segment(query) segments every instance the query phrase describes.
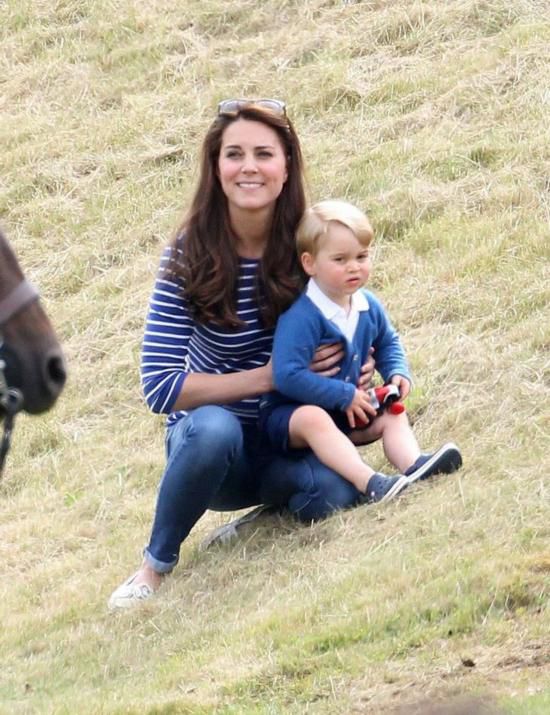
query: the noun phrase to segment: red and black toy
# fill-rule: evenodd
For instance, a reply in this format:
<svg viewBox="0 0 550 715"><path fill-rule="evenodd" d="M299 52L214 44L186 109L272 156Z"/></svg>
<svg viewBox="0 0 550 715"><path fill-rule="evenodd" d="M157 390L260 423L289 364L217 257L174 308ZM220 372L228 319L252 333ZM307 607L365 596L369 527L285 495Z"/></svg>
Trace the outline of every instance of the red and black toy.
<svg viewBox="0 0 550 715"><path fill-rule="evenodd" d="M399 401L400 394L398 386L391 384L387 385L371 388L366 392L369 396L371 403L377 411L377 416L386 410L393 414L399 414L405 411L405 407L403 403ZM357 428L366 427L369 423L365 423L356 419Z"/></svg>
<svg viewBox="0 0 550 715"><path fill-rule="evenodd" d="M396 385L388 384L383 386L372 388L367 391L372 404L377 410L378 414L385 410L386 410L393 414L399 414L405 411L405 407L403 403L398 401L400 396L399 389Z"/></svg>

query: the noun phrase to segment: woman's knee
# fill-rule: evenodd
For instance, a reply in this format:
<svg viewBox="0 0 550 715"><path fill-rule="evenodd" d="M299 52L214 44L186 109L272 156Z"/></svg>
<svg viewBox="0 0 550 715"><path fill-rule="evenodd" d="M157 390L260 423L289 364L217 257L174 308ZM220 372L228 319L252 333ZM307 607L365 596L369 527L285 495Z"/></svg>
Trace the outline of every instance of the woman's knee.
<svg viewBox="0 0 550 715"><path fill-rule="evenodd" d="M179 445L191 445L215 453L228 450L237 450L242 447L243 439L242 427L237 417L222 407L214 406L202 406L191 411L171 428L172 432L169 437L168 449L170 454Z"/></svg>

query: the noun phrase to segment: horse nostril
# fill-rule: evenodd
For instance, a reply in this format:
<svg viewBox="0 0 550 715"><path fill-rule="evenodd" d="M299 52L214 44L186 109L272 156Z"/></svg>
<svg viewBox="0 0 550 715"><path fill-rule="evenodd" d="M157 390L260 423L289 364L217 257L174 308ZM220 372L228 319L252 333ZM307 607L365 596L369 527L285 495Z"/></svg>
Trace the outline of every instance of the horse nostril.
<svg viewBox="0 0 550 715"><path fill-rule="evenodd" d="M64 386L67 377L66 373L65 364L62 356L58 354L47 357L45 364L45 374L46 382L48 386L54 394L59 394Z"/></svg>

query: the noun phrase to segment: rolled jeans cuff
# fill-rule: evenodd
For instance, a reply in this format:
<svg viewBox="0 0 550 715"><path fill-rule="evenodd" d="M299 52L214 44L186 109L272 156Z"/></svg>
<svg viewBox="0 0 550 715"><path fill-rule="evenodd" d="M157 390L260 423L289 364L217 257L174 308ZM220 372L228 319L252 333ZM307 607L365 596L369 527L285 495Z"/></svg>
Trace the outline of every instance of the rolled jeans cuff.
<svg viewBox="0 0 550 715"><path fill-rule="evenodd" d="M163 562L153 557L146 547L143 551L143 555L149 566L151 566L157 573L166 574L171 572L178 562L179 558L175 558L173 562L169 563Z"/></svg>

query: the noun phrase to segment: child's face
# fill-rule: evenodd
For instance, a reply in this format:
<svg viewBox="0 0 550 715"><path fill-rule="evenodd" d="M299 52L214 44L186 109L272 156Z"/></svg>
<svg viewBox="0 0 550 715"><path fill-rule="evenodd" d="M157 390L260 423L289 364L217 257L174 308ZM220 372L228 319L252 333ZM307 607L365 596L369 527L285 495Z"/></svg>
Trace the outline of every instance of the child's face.
<svg viewBox="0 0 550 715"><path fill-rule="evenodd" d="M315 256L307 252L302 255L302 264L307 274L315 279L320 288L331 300L340 305L349 306L349 297L369 279L370 265L368 248L361 245L352 231L344 225L337 222L331 222L325 235L320 240L318 250Z"/></svg>

